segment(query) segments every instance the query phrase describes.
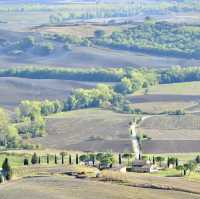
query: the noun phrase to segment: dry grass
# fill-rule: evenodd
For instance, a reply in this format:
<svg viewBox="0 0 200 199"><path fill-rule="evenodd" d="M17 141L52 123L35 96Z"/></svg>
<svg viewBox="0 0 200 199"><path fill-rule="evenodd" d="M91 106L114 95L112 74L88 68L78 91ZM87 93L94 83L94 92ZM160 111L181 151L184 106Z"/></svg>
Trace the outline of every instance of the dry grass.
<svg viewBox="0 0 200 199"><path fill-rule="evenodd" d="M44 27L37 29L36 30L36 31L48 33L56 33L65 35L69 35L82 38L89 37L93 37L96 30L101 30L105 31L106 35L110 35L113 31L119 31L125 28L127 26L113 26L115 25L110 26L102 25L85 24L81 24L79 25L68 25L60 27L61 26L55 27L57 26Z"/></svg>
<svg viewBox="0 0 200 199"><path fill-rule="evenodd" d="M196 105L196 102L190 101L192 102L179 102L181 101L173 102L168 102L162 101L164 102L151 102L137 103L133 103L132 106L134 108L138 108L144 111L144 112L157 114L168 111L174 111L182 109L187 109Z"/></svg>
<svg viewBox="0 0 200 199"><path fill-rule="evenodd" d="M200 82L195 82L196 81L192 82L177 83L169 84L162 84L150 87L148 91L148 94L152 94L150 95L157 94L163 94L168 95L166 94L175 95L199 95L200 93ZM137 92L136 91L136 95L142 94L145 91L141 90Z"/></svg>
<svg viewBox="0 0 200 199"><path fill-rule="evenodd" d="M26 198L33 199L37 198L50 199L65 199L66 197L72 199L94 199L92 198L101 199L119 199L123 198L126 199L130 199L134 197L136 199L154 199L158 197L158 195L164 199L189 199L196 199L200 197L197 195L180 192L160 190L146 189L125 186L117 184L104 183L95 181L74 179L70 177L53 176L51 177L42 177L28 178L18 181L5 184L0 187L0 191L1 199L11 199L15 198L28 199Z"/></svg>
<svg viewBox="0 0 200 199"><path fill-rule="evenodd" d="M145 174L139 173L141 174L135 173L129 173L123 174L119 172L105 171L106 172L102 172L102 180L107 181L111 181L116 182L130 186L134 187L147 188L153 188L165 190L171 190L181 191L200 194L198 187L200 182L196 181L192 181L191 183L190 179L181 177L164 177L164 175L159 174L159 173L155 175L149 174ZM190 183L189 185L187 184Z"/></svg>
<svg viewBox="0 0 200 199"><path fill-rule="evenodd" d="M22 178L25 177L36 176L47 175L45 176L54 175L59 175L63 174L67 172L70 172L83 173L89 177L95 177L98 170L97 169L93 167L89 167L78 165L70 165L64 164L66 165L38 165L24 166L13 168L13 178L16 179Z"/></svg>

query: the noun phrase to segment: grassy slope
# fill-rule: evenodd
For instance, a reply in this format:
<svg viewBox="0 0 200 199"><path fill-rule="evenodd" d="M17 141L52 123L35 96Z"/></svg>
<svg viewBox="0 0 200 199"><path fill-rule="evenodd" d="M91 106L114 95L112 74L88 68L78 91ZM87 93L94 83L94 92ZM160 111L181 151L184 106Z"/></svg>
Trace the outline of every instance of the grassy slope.
<svg viewBox="0 0 200 199"><path fill-rule="evenodd" d="M128 125L132 118L132 116L127 114L123 114L115 113L111 111L98 109L87 109L83 110L78 110L51 116L47 118L47 130L48 136L41 138L36 138L35 141L40 143L49 148L67 148L77 150L113 150L117 150L121 151L125 150L129 150L132 148L128 140L127 142L128 134Z"/></svg>
<svg viewBox="0 0 200 199"><path fill-rule="evenodd" d="M200 82L195 82L195 81L193 82L176 83L170 84L165 84L153 86L149 88L148 94L163 94L168 95L166 94L175 95L199 95L200 93ZM142 94L142 90L137 92L135 93L137 94Z"/></svg>

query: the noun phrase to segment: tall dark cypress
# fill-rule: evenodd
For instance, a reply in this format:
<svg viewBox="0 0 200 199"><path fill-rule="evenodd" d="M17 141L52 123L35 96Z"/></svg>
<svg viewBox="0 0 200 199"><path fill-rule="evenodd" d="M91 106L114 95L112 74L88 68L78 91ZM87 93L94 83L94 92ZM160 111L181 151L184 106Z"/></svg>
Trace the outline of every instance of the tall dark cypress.
<svg viewBox="0 0 200 199"><path fill-rule="evenodd" d="M178 158L176 158L176 167L179 165Z"/></svg>
<svg viewBox="0 0 200 199"><path fill-rule="evenodd" d="M119 154L119 163L121 166L122 163L121 154Z"/></svg>
<svg viewBox="0 0 200 199"><path fill-rule="evenodd" d="M93 157L92 155L92 159L93 167L95 165L95 161L96 157L95 154Z"/></svg>
<svg viewBox="0 0 200 199"><path fill-rule="evenodd" d="M59 163L57 161L57 155L55 155L55 164Z"/></svg>
<svg viewBox="0 0 200 199"><path fill-rule="evenodd" d="M69 156L69 163L71 166L72 162L71 153Z"/></svg>
<svg viewBox="0 0 200 199"><path fill-rule="evenodd" d="M49 154L47 154L47 163L48 165L50 161L49 160Z"/></svg>
<svg viewBox="0 0 200 199"><path fill-rule="evenodd" d="M79 157L77 153L76 155L76 163L78 166L79 162Z"/></svg>
<svg viewBox="0 0 200 199"><path fill-rule="evenodd" d="M168 169L170 165L170 163L169 158L168 156L167 163Z"/></svg>
<svg viewBox="0 0 200 199"><path fill-rule="evenodd" d="M62 164L64 164L64 154L63 153L61 154L62 160Z"/></svg>

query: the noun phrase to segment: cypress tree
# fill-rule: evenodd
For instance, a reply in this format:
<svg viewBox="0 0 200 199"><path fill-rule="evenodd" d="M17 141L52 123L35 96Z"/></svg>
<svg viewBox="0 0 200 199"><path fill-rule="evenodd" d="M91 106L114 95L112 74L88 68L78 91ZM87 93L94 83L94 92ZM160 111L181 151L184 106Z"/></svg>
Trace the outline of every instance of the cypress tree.
<svg viewBox="0 0 200 199"><path fill-rule="evenodd" d="M34 153L32 157L31 162L33 164L37 164L38 162L38 158L36 153Z"/></svg>
<svg viewBox="0 0 200 199"><path fill-rule="evenodd" d="M62 160L62 164L64 164L64 154L63 153L61 154Z"/></svg>
<svg viewBox="0 0 200 199"><path fill-rule="evenodd" d="M92 161L94 167L95 164L95 160L96 156L92 156Z"/></svg>
<svg viewBox="0 0 200 199"><path fill-rule="evenodd" d="M122 163L121 154L119 154L119 163L121 166Z"/></svg>
<svg viewBox="0 0 200 199"><path fill-rule="evenodd" d="M3 172L5 176L6 179L9 180L12 178L12 170L7 157L6 159L5 157L5 159L2 165Z"/></svg>
<svg viewBox="0 0 200 199"><path fill-rule="evenodd" d="M71 153L69 156L69 163L71 166L72 162Z"/></svg>
<svg viewBox="0 0 200 199"><path fill-rule="evenodd" d="M55 154L55 164L57 164L57 156Z"/></svg>
<svg viewBox="0 0 200 199"><path fill-rule="evenodd" d="M153 165L155 165L155 157L153 155Z"/></svg>
<svg viewBox="0 0 200 199"><path fill-rule="evenodd" d="M48 165L50 161L49 160L49 154L47 154L47 163Z"/></svg>
<svg viewBox="0 0 200 199"><path fill-rule="evenodd" d="M179 164L178 159L177 157L176 159L176 166L177 168Z"/></svg>
<svg viewBox="0 0 200 199"><path fill-rule="evenodd" d="M76 163L78 166L79 162L79 157L77 153L76 155Z"/></svg>
<svg viewBox="0 0 200 199"><path fill-rule="evenodd" d="M170 163L169 158L168 156L167 163L168 169L170 165Z"/></svg>

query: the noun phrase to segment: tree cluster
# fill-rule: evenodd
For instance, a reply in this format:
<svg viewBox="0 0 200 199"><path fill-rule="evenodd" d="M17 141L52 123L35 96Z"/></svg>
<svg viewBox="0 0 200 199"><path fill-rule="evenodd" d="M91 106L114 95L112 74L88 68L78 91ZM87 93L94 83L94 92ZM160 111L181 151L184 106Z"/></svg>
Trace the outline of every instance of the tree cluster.
<svg viewBox="0 0 200 199"><path fill-rule="evenodd" d="M71 94L65 103L65 110L71 110L87 108L93 107L97 107L108 108L118 100L117 95L113 90L112 87L105 84L99 84L93 89L78 89L72 92Z"/></svg>
<svg viewBox="0 0 200 199"><path fill-rule="evenodd" d="M46 116L53 113L57 113L63 111L64 105L63 103L57 100L56 101L52 101L46 100L41 102L39 101L31 101L25 100L27 101L22 101L16 110L16 116L17 126L19 133L27 136L34 137L43 136L45 133L45 123L44 116Z"/></svg>
<svg viewBox="0 0 200 199"><path fill-rule="evenodd" d="M200 43L199 39L200 33L199 27L193 26L181 25L173 24L166 22L156 22L154 23L144 23L127 29L122 31L114 31L111 36L105 36L95 39L96 44L118 49L122 49L127 50L159 55L168 56L195 58L199 58L200 54L200 49L199 47Z"/></svg>
<svg viewBox="0 0 200 199"><path fill-rule="evenodd" d="M0 109L0 147L9 148L18 148L20 145L20 138L18 134L18 132L14 125L11 124L7 115L3 109Z"/></svg>

